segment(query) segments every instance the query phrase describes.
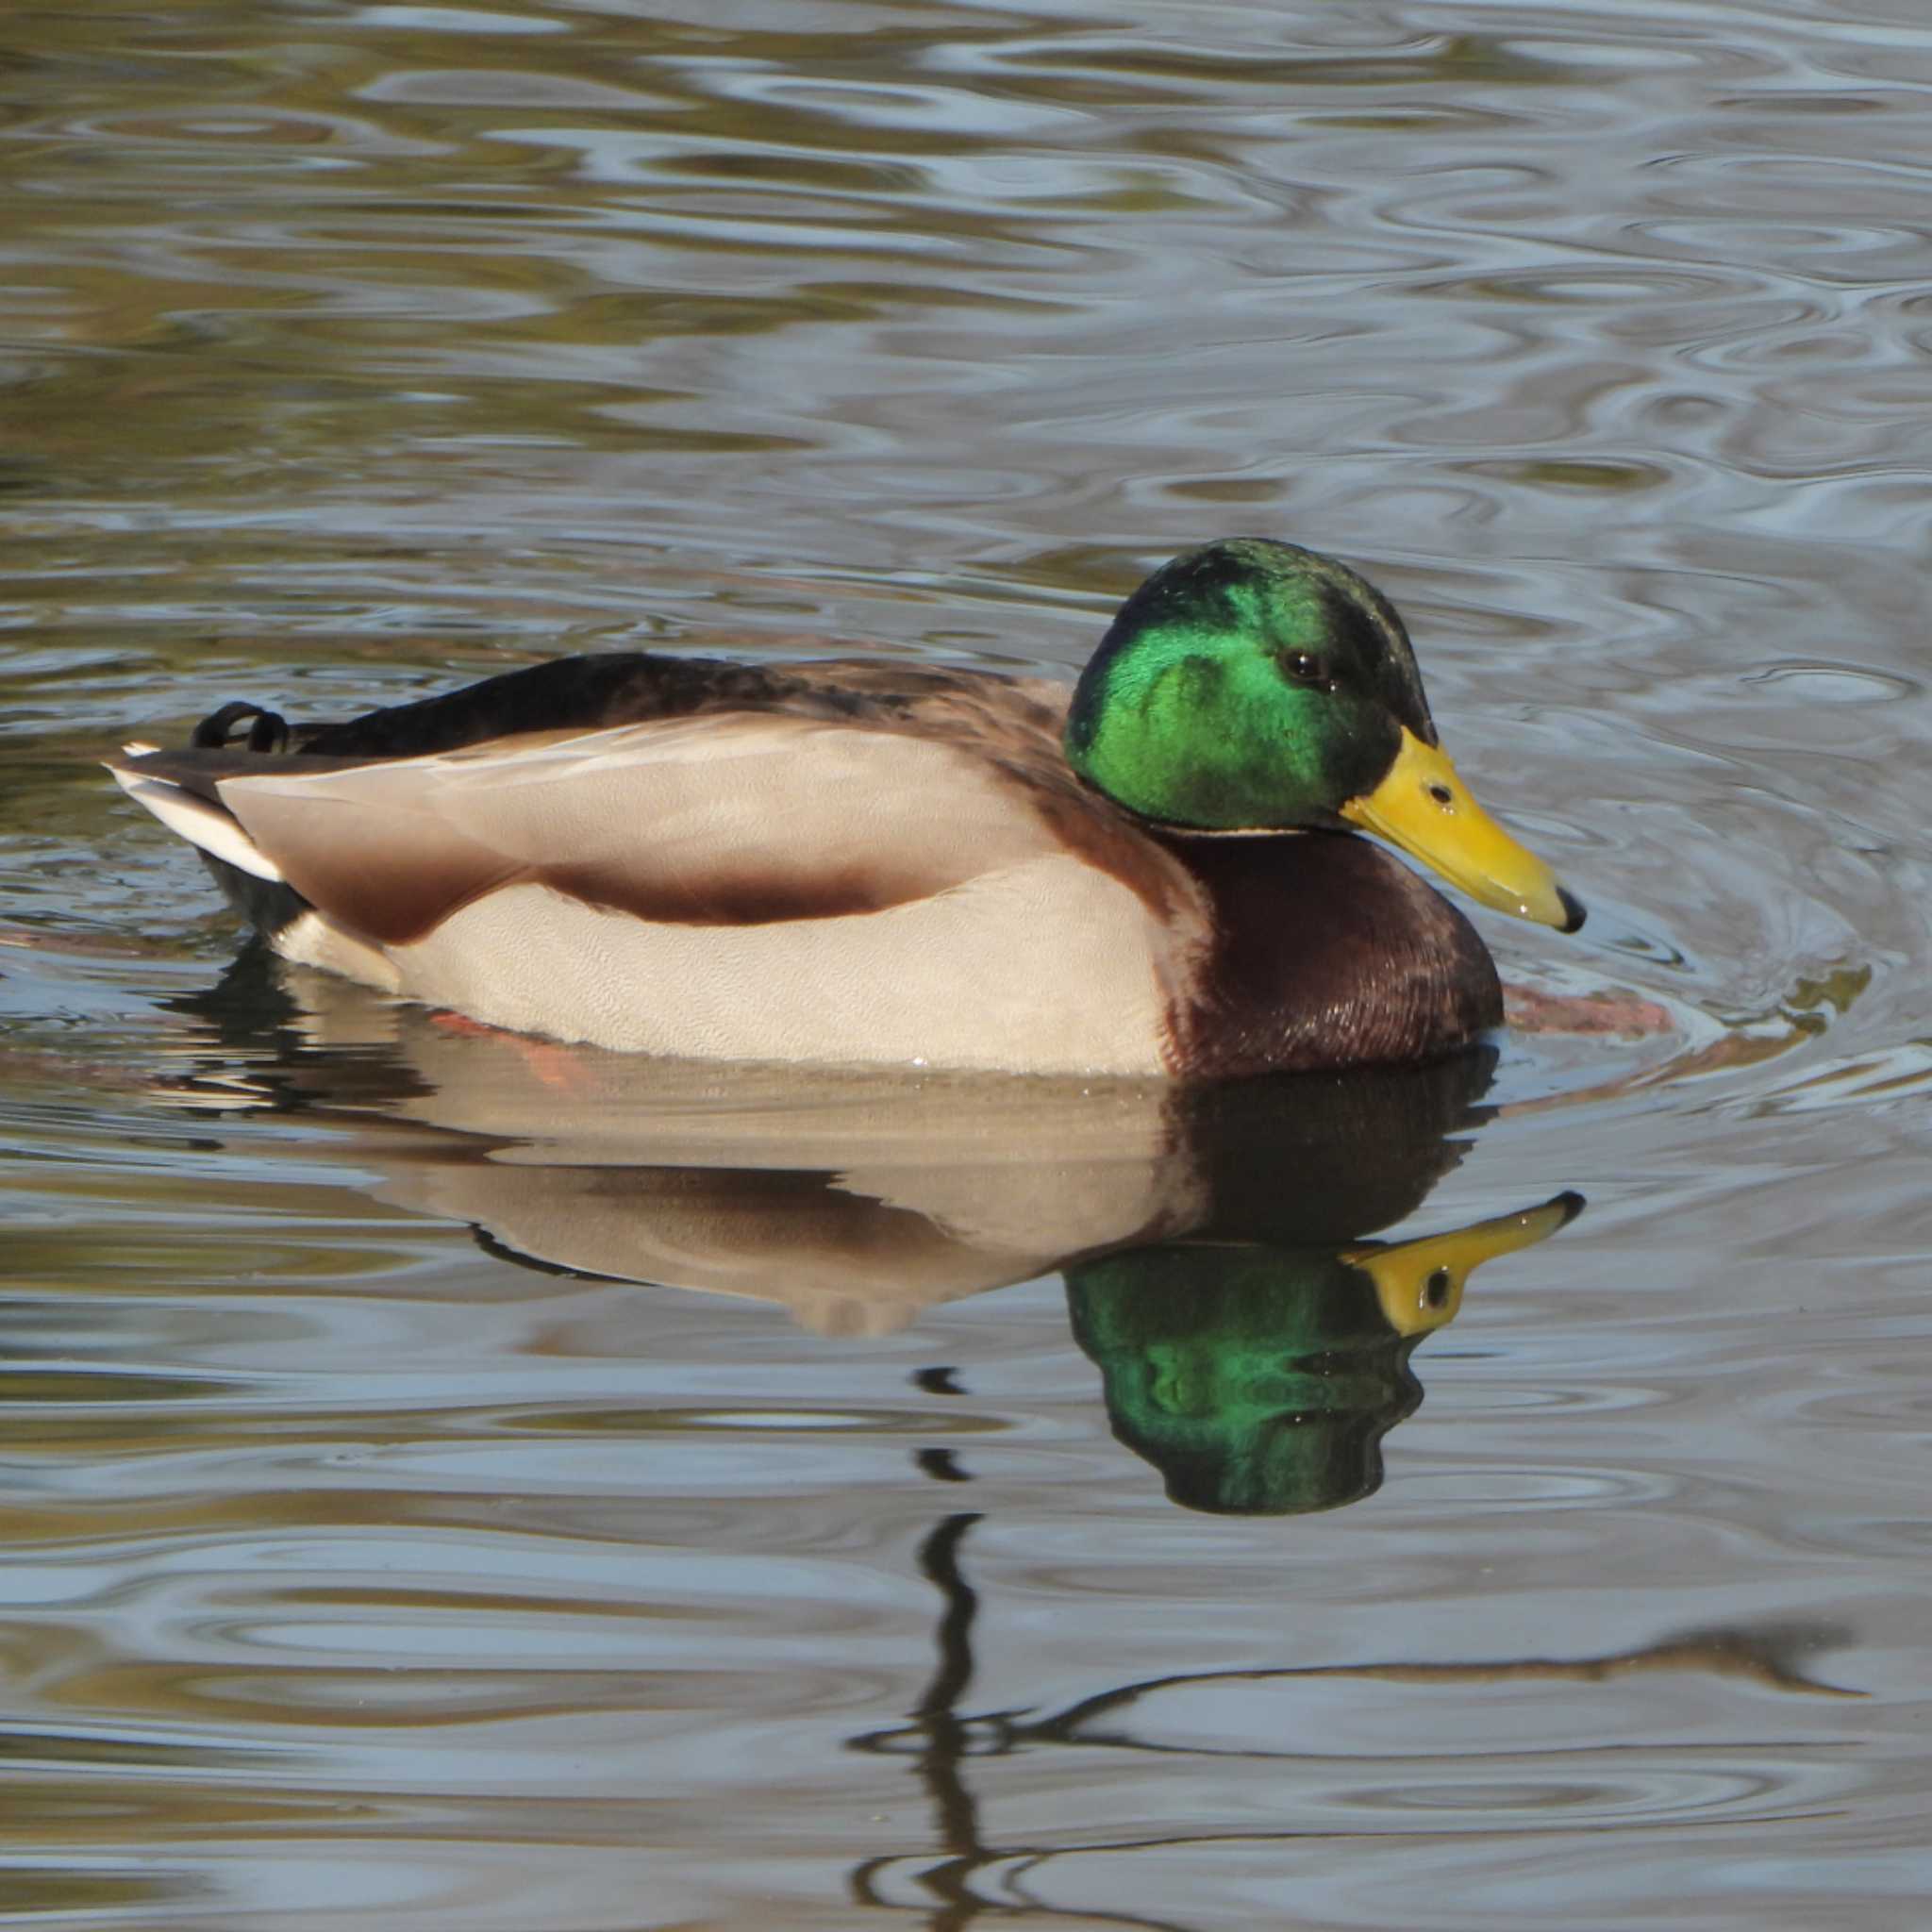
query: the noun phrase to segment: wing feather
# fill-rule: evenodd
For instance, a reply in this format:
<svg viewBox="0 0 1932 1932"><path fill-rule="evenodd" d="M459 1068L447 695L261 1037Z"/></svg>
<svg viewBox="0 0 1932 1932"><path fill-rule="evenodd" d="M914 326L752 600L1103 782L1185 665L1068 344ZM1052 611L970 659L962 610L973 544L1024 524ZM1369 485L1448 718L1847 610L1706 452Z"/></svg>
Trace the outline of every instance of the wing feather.
<svg viewBox="0 0 1932 1932"><path fill-rule="evenodd" d="M743 924L876 911L944 891L986 873L1065 848L1025 788L995 765L943 741L769 714L651 722L497 753L483 749L302 773L272 770L220 778L215 789L254 846L308 901L334 920L387 944L412 944L463 906L508 885L536 883L600 908L674 924Z"/></svg>

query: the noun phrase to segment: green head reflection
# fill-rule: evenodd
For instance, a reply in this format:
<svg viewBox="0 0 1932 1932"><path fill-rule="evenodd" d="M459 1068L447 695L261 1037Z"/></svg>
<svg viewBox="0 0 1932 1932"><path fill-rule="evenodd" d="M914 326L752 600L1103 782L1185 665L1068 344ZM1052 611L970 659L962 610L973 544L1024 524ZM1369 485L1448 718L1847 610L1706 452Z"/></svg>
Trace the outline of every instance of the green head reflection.
<svg viewBox="0 0 1932 1932"><path fill-rule="evenodd" d="M1221 1514L1290 1514L1332 1508L1369 1495L1381 1482L1380 1439L1417 1407L1423 1392L1408 1364L1417 1341L1456 1317L1469 1274L1484 1260L1544 1241L1581 1209L1581 1197L1567 1192L1537 1208L1410 1241L1319 1249L1175 1243L1136 1250L1069 1267L1065 1279L1074 1337L1102 1373L1109 1419L1117 1438L1161 1471L1171 1499L1185 1507Z"/></svg>

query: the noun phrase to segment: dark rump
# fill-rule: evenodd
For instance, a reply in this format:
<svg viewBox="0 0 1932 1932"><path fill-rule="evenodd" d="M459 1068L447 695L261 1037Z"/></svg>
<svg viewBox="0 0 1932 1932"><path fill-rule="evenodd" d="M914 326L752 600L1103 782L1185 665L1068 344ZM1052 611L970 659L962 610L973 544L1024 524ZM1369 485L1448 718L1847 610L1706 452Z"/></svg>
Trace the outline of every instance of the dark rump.
<svg viewBox="0 0 1932 1932"><path fill-rule="evenodd" d="M527 733L604 728L650 718L688 715L708 708L760 708L773 702L774 673L766 667L660 657L641 652L578 656L527 667L427 699L374 710L345 722L293 726L293 744L303 753L360 759L402 758L449 752L491 740Z"/></svg>
<svg viewBox="0 0 1932 1932"><path fill-rule="evenodd" d="M637 723L713 713L776 712L890 725L907 720L916 708L989 681L989 675L861 659L774 666L634 652L577 656L521 669L432 698L372 711L343 723L294 725L291 739L297 752L358 760L447 753L493 740L535 733L602 730Z"/></svg>

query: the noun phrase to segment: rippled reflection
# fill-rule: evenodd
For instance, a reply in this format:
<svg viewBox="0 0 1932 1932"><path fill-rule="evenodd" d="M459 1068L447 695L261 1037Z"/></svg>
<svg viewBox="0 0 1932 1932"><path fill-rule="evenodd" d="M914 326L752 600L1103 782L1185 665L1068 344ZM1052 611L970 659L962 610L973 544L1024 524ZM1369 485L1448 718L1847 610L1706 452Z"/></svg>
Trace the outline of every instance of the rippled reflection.
<svg viewBox="0 0 1932 1932"><path fill-rule="evenodd" d="M1369 1238L1418 1208L1482 1113L1494 1056L1483 1051L1421 1069L1256 1080L1208 1088L721 1067L643 1060L498 1031L273 961L257 946L213 992L176 1002L258 1059L238 1089L229 1058L185 1070L176 1102L216 1111L250 1104L355 1119L357 1152L380 1163L382 1198L472 1225L492 1253L540 1268L774 1301L827 1337L889 1332L935 1304L1059 1271L1074 1336L1101 1374L1114 1435L1159 1471L1174 1502L1233 1514L1297 1514L1359 1500L1380 1485L1380 1439L1423 1399L1408 1359L1417 1342L1454 1319L1474 1267L1548 1239L1582 1208L1579 1194L1395 1244Z"/></svg>
<svg viewBox="0 0 1932 1932"><path fill-rule="evenodd" d="M1419 1406L1423 1391L1408 1363L1415 1343L1456 1317L1469 1273L1482 1261L1547 1240L1582 1207L1574 1193L1527 1210L1406 1242L1324 1246L1231 1242L1208 1230L1198 1245L1163 1244L1072 1263L1065 1272L1074 1336L1102 1371L1115 1436L1162 1471L1171 1498L1190 1507L1239 1514L1294 1513L1343 1505L1373 1493L1381 1482L1380 1439Z"/></svg>
<svg viewBox="0 0 1932 1932"><path fill-rule="evenodd" d="M1833 1626L1766 1623L1685 1631L1638 1648L1603 1656L1538 1656L1431 1667L1402 1663L1174 1674L1119 1684L1041 1715L994 1709L975 1717L959 1707L975 1679L974 1627L981 1602L967 1574L967 1540L981 1518L965 1510L943 1516L920 1544L918 1567L937 1594L933 1671L906 1724L856 1735L848 1748L908 1759L928 1805L934 1847L926 1855L887 1855L860 1861L848 1879L854 1902L865 1907L929 1908L931 1932L957 1932L985 1918L1071 1919L1082 1924L1187 1932L1193 1922L1167 1916L1054 1906L1049 1898L1054 1863L1151 1849L1162 1840L1126 1828L1069 1847L1043 1840L998 1841L984 1829L975 1784L994 1761L1057 1748L1077 1754L1212 1754L1244 1760L1257 1776L1269 1764L1325 1760L1339 1778L1385 1739L1318 1731L1307 1721L1328 1689L1398 1684L1471 1696L1538 1683L1600 1684L1634 1679L1695 1687L1700 1679L1734 1679L1785 1700L1856 1696L1812 1674L1814 1657L1845 1642L1846 1632ZM1374 1794L1388 1811L1434 1811L1441 1826L1455 1828L1454 1812L1479 1812L1486 1794L1534 1810L1579 1800L1598 1817L1620 1810L1635 1815L1666 1804L1720 1803L1750 1795L1751 1779L1703 1769L1674 1782L1653 1775L1620 1793L1561 1786L1563 1740L1520 1740L1513 1785L1484 1793L1455 1762L1433 1781L1425 1746L1443 1716L1420 1697L1383 1729L1415 1732L1404 1786ZM1219 1699L1235 1698L1247 1707L1244 1724L1186 1736ZM1184 1831L1164 1841L1189 1843Z"/></svg>

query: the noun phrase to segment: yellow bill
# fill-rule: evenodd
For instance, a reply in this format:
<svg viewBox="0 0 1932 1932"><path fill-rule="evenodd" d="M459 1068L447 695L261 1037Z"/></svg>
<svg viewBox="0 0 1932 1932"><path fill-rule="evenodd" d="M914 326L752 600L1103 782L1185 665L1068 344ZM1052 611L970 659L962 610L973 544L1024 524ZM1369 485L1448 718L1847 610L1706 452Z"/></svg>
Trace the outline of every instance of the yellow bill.
<svg viewBox="0 0 1932 1932"><path fill-rule="evenodd" d="M1549 865L1514 841L1480 808L1442 750L1428 746L1405 726L1400 750L1389 773L1374 791L1341 807L1342 817L1393 843L1487 907L1573 933L1584 924L1584 907L1559 886Z"/></svg>
<svg viewBox="0 0 1932 1932"><path fill-rule="evenodd" d="M1536 1208L1486 1220L1454 1231L1387 1245L1373 1245L1344 1250L1340 1257L1372 1276L1386 1319L1400 1335L1412 1336L1430 1332L1453 1320L1459 1308L1467 1278L1476 1266L1496 1257L1528 1248L1548 1238L1574 1218L1584 1205L1581 1195L1567 1191Z"/></svg>

